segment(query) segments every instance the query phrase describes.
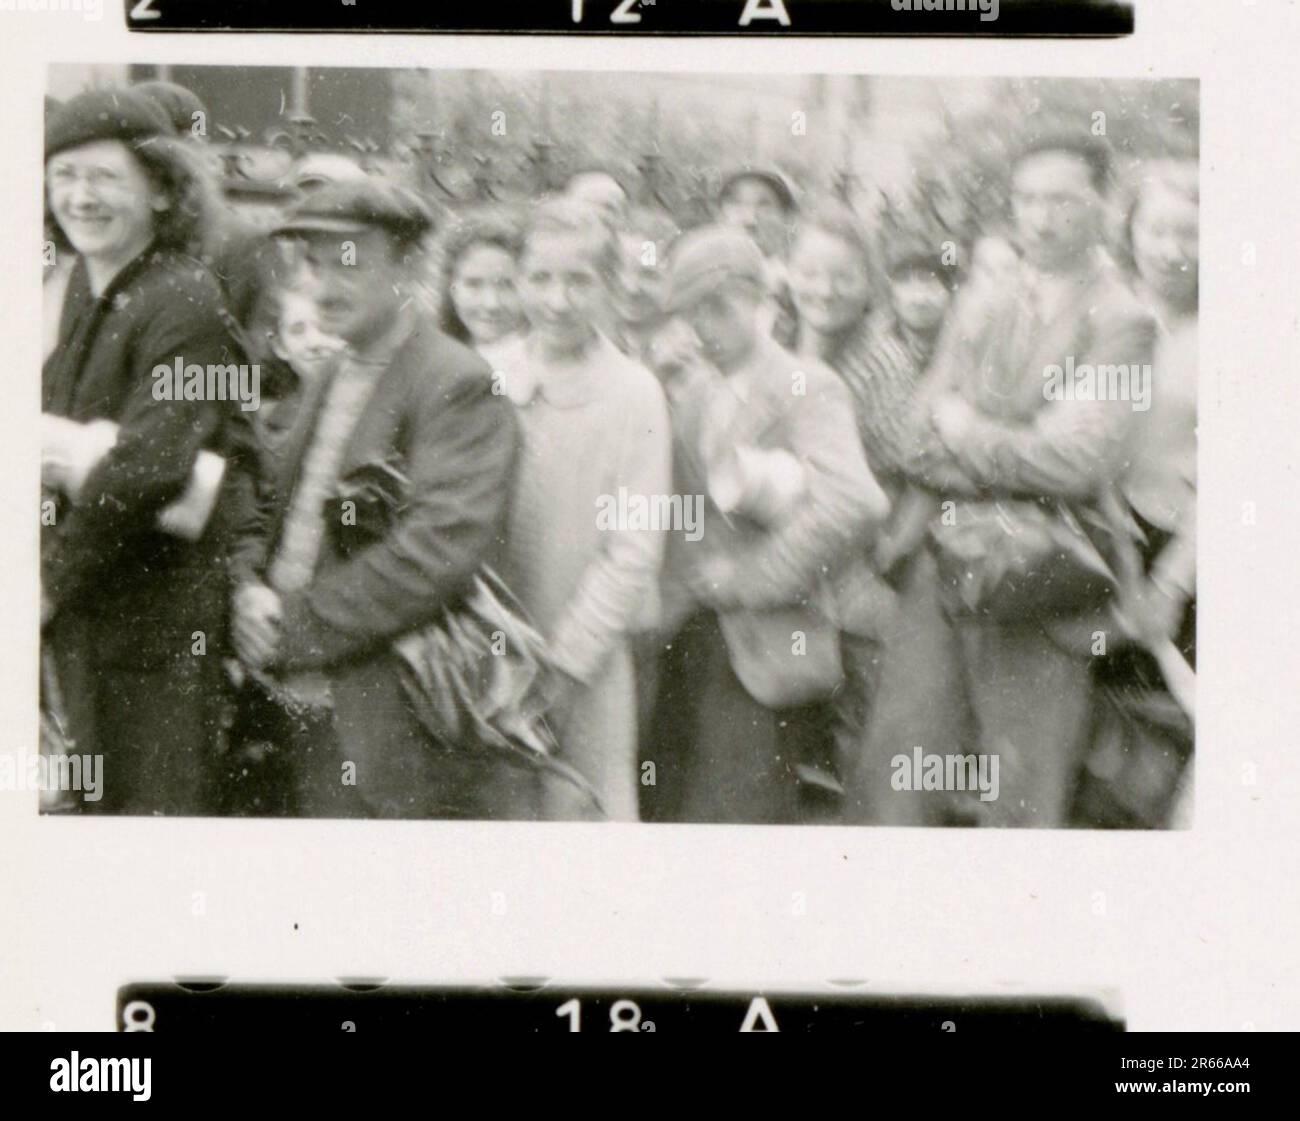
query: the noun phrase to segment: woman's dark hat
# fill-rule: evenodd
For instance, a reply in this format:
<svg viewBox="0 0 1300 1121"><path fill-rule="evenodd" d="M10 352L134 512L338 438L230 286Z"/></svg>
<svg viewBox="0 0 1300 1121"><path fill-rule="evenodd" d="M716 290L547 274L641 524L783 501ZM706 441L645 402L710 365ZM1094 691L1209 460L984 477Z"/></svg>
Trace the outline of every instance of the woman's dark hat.
<svg viewBox="0 0 1300 1121"><path fill-rule="evenodd" d="M131 89L118 87L89 90L73 97L51 113L46 123L45 150L46 160L61 152L97 141L116 140L127 142L174 134L174 130L165 112L150 98Z"/></svg>

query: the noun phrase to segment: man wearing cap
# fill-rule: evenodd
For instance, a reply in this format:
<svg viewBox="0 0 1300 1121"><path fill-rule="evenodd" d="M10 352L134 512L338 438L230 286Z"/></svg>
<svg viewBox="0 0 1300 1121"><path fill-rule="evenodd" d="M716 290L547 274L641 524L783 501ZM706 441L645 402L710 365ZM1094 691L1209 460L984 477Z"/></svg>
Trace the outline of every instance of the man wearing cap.
<svg viewBox="0 0 1300 1121"><path fill-rule="evenodd" d="M225 568L243 503L252 499L250 415L230 399L178 400L157 394L157 368L182 364L235 369L246 360L227 329L217 282L190 253L198 239L202 204L167 121L150 100L128 89L100 89L77 95L50 115L46 131L46 184L50 212L75 256L61 310L57 339L42 372L42 405L49 433L115 433L87 474L72 463L72 444L43 446L42 481L52 496L42 510L42 610L47 702L62 694L64 728L80 752L104 757L103 797L79 807L95 812L190 814L211 812L214 765L219 748L228 591ZM159 517L187 488L199 457L207 451L225 460L223 482L214 507L196 536L167 532Z"/></svg>
<svg viewBox="0 0 1300 1121"><path fill-rule="evenodd" d="M840 684L839 635L822 609L825 578L887 512L888 502L866 467L848 392L829 367L785 350L763 329L764 262L753 240L737 229L715 226L692 231L676 243L670 265L670 307L694 327L705 353L723 376L704 390L686 440L708 502L698 554L690 559L688 579L700 609L679 640L692 647L690 673L666 684L660 703L697 713L682 782L681 820L707 822L789 822L801 820L800 764L821 762L830 755L829 697Z"/></svg>
<svg viewBox="0 0 1300 1121"><path fill-rule="evenodd" d="M789 247L790 228L798 209L793 192L781 173L771 169L746 167L735 171L724 179L718 193L717 210L720 223L743 230L752 238L762 254L764 262L764 282L770 298L763 311L763 326L784 347L793 347L797 331L797 313L790 293L786 260Z"/></svg>
<svg viewBox="0 0 1300 1121"><path fill-rule="evenodd" d="M392 642L432 621L458 600L500 537L518 436L508 399L493 394L491 370L480 358L418 316L411 294L423 261L422 241L433 223L421 200L399 187L368 180L325 185L298 201L275 236L292 240L303 288L314 299L324 329L348 343L337 367L312 386L293 430L267 508L238 557L235 638L242 661L253 670L273 673L314 711L333 710L328 733L298 745L299 812L314 816L492 817L490 762L466 753L432 751L402 692Z"/></svg>

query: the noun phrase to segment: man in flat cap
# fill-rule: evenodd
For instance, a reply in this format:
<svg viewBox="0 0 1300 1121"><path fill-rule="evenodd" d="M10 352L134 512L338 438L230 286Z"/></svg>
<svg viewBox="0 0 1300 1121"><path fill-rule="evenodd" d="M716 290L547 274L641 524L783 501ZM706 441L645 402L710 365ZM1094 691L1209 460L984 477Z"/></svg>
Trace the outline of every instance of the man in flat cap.
<svg viewBox="0 0 1300 1121"><path fill-rule="evenodd" d="M708 499L702 536L688 565L688 580L699 608L680 640L691 648L689 672L660 692L661 707L695 713L695 728L680 730L692 756L684 761L679 819L691 822L797 823L817 797L799 785L827 773L832 755L830 697L842 680L838 629L826 610L826 578L887 512L888 502L867 468L847 390L831 370L814 359L794 355L773 340L761 321L765 294L763 257L750 237L733 227L713 226L692 231L677 241L670 262L670 307L693 327L708 358L723 375L706 388L688 439Z"/></svg>
<svg viewBox="0 0 1300 1121"><path fill-rule="evenodd" d="M518 437L509 400L493 393L490 367L419 314L412 296L432 218L419 198L398 187L370 180L326 185L300 199L274 235L290 240L300 286L315 302L324 329L348 344L336 367L315 383L305 398L262 520L249 535L237 564L241 586L235 597L235 642L245 666L276 675L306 705L331 712L328 735L313 735L297 747L299 812L312 816L485 817L492 781L470 752L432 751L402 691L393 642L435 620L444 608L455 606L500 537Z"/></svg>

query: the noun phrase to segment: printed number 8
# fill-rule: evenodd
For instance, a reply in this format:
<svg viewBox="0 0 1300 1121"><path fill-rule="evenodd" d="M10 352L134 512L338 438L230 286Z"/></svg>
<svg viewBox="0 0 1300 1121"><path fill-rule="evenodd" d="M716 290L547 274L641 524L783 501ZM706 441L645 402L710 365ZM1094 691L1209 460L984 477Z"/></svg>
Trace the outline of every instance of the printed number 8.
<svg viewBox="0 0 1300 1121"><path fill-rule="evenodd" d="M123 1030L127 1032L153 1032L155 1020L155 1011L149 1003L137 1000L129 1002L123 1010Z"/></svg>
<svg viewBox="0 0 1300 1121"><path fill-rule="evenodd" d="M636 1003L629 1000L618 1000L611 1006L610 1013L611 1032L627 1031L640 1032L641 1012Z"/></svg>

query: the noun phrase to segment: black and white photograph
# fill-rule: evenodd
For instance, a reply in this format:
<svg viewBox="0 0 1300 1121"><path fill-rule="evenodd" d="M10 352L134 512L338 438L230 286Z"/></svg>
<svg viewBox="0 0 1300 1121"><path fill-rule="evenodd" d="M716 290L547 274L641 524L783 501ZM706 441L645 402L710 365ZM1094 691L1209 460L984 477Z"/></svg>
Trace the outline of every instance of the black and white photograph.
<svg viewBox="0 0 1300 1121"><path fill-rule="evenodd" d="M867 1069L928 1098L1243 1098L1281 1081L1286 1061L1267 1035L1300 1027L1296 805L1300 803L1297 440L1300 423L1300 166L1293 59L1300 5L1286 0L482 0L477 5L223 0L0 0L6 174L0 181L0 286L5 344L0 553L0 1031L39 1032L3 1069L17 1095L220 1105L428 1095L442 1040L582 1033L852 1032L872 1039ZM393 1036L424 1045L414 1064L395 1056Z"/></svg>
<svg viewBox="0 0 1300 1121"><path fill-rule="evenodd" d="M43 357L40 430L40 744L33 797L50 817L91 815L1162 830L1190 826L1195 741L1200 82L1168 79L54 63L44 103Z"/></svg>

